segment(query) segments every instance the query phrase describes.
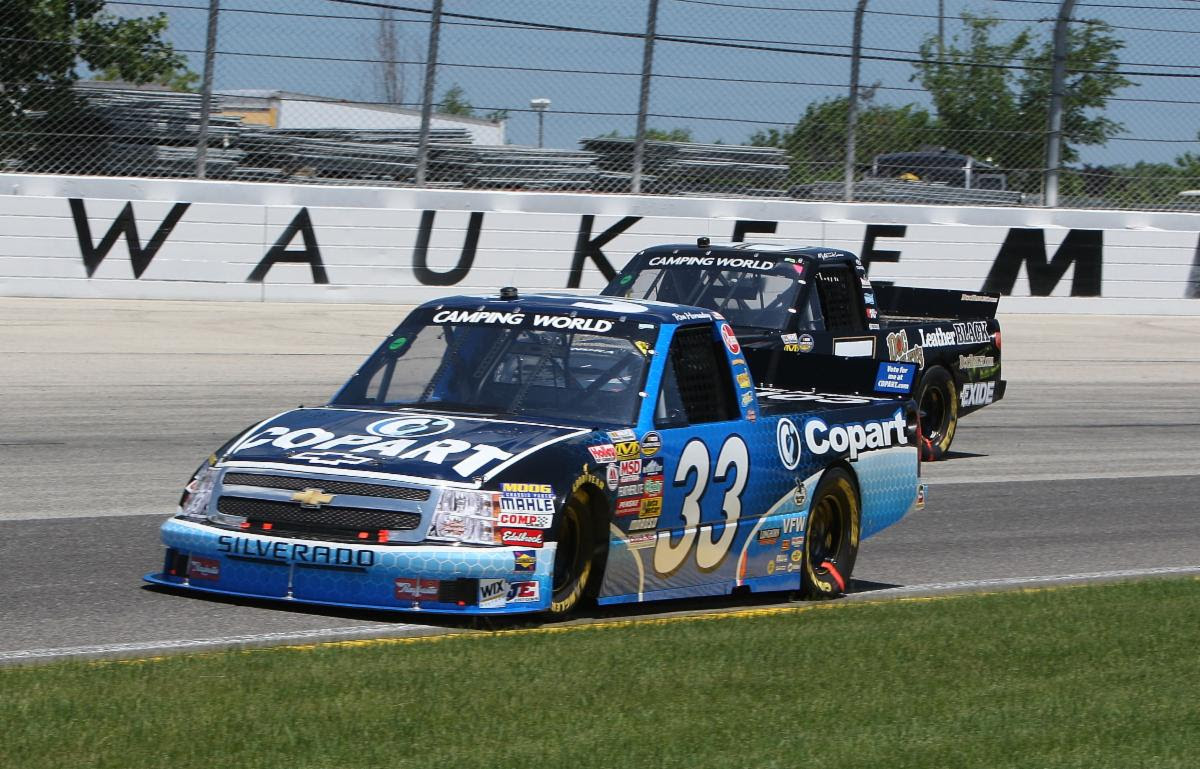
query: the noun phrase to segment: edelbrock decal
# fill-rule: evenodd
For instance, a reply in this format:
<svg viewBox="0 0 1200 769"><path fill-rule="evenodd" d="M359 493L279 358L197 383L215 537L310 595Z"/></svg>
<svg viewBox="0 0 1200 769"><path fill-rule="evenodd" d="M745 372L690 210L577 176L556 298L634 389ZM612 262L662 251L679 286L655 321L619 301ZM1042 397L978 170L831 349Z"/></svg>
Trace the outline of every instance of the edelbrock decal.
<svg viewBox="0 0 1200 769"><path fill-rule="evenodd" d="M902 409L897 409L891 418L858 423L835 424L831 426L818 417L805 420L804 431L805 444L814 455L822 455L832 451L839 453L848 451L851 460L857 459L859 452L865 449L875 449L907 444L904 415Z"/></svg>

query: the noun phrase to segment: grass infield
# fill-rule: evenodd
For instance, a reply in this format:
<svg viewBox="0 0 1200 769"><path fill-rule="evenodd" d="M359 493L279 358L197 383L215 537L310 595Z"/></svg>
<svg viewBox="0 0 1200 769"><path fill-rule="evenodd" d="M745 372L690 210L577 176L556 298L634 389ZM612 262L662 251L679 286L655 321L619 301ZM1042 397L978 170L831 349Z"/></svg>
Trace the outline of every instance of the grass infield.
<svg viewBox="0 0 1200 769"><path fill-rule="evenodd" d="M86 767L200 769L411 767L688 767L913 767L1148 768L1200 766L1200 580L1188 579L867 604L832 604L789 610L574 628L564 632L516 631L417 641L353 642L116 662L72 662L0 670L0 766L6 769Z"/></svg>

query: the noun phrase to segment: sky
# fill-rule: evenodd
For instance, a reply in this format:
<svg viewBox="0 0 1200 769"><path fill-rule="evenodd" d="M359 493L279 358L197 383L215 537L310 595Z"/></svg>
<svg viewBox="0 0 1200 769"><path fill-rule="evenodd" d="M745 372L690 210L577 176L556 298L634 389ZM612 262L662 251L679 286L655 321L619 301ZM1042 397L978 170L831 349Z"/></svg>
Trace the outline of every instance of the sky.
<svg viewBox="0 0 1200 769"><path fill-rule="evenodd" d="M536 145L537 119L528 102L535 97L552 101L545 117L545 145L578 150L580 139L609 133L634 134L649 0L445 0L436 93L457 84L478 113L507 109L509 143ZM687 128L698 142L745 143L755 131L792 126L810 102L847 94L854 0L659 0L649 125L660 129ZM218 90L271 89L372 102L382 97L378 59L379 4L393 5L399 57L408 63L398 68L411 107L419 103L428 38L430 0L387 0L359 5L333 0L222 0L214 84ZM1168 162L1183 152L1200 152L1200 60L1193 55L1200 45L1200 3L1195 0L1104 0L1077 4L1074 17L1107 21L1127 46L1121 53L1122 68L1135 83L1110 99L1107 116L1124 125L1122 134L1101 147L1080 147L1081 163ZM864 55L862 84L878 84L877 103L932 105L911 75L919 43L937 32L941 5L947 41L963 30L962 13L1002 18L994 36L1006 40L1024 27L1049 40L1058 0L869 0L863 28ZM163 12L171 19L167 38L201 71L207 0L148 0L144 2L109 2L109 9L126 16ZM500 22L465 18L456 14L553 25L585 31L528 29Z"/></svg>

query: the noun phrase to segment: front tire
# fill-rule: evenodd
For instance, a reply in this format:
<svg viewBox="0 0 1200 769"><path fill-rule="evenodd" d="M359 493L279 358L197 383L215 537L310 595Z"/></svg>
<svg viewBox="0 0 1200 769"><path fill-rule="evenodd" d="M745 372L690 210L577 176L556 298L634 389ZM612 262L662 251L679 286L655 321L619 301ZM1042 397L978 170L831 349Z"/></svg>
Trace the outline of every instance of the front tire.
<svg viewBox="0 0 1200 769"><path fill-rule="evenodd" d="M596 533L598 519L587 491L580 489L571 494L563 508L558 533L556 554L554 563L552 600L549 612L553 615L566 615L578 607L585 599L594 597L594 592L603 564L602 550Z"/></svg>
<svg viewBox="0 0 1200 769"><path fill-rule="evenodd" d="M861 512L857 489L849 472L839 467L828 470L817 487L805 526L801 597L812 600L829 599L845 593L849 585L858 550Z"/></svg>
<svg viewBox="0 0 1200 769"><path fill-rule="evenodd" d="M922 378L917 393L921 432L921 453L923 461L936 461L945 459L956 432L958 411L958 393L954 380L947 370L939 365L929 369Z"/></svg>

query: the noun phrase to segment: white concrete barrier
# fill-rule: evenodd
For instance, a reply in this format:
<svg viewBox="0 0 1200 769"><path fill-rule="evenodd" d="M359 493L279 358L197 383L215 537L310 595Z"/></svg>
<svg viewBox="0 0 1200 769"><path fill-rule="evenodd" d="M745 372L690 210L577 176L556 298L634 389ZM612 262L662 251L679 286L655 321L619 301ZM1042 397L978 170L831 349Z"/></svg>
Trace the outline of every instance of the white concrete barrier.
<svg viewBox="0 0 1200 769"><path fill-rule="evenodd" d="M693 241L698 237L841 247L863 254L873 280L920 286L1002 291L1001 312L1200 314L1200 214L799 202L795 201L345 187L0 174L0 296L413 303L449 293L493 292L498 286L515 285L525 290L599 289L633 253L652 244Z"/></svg>

